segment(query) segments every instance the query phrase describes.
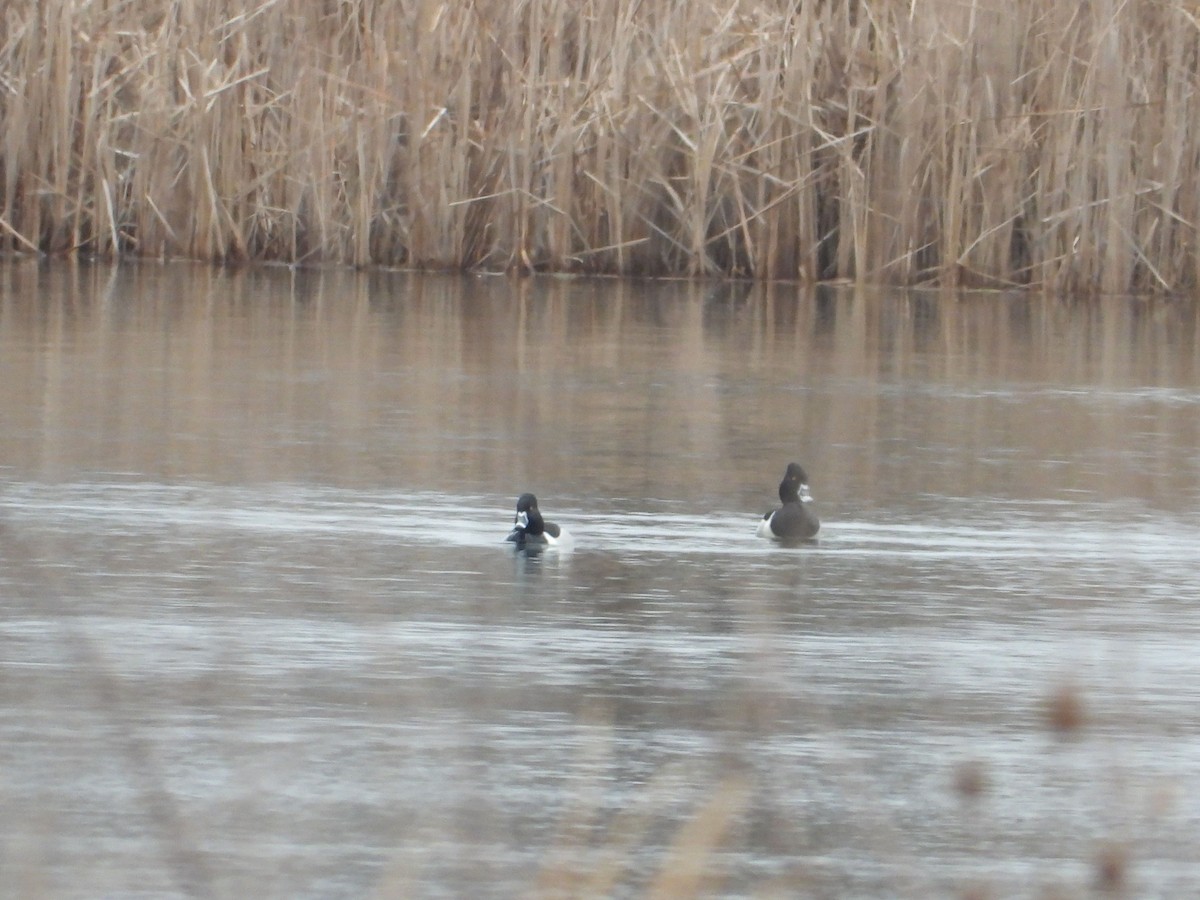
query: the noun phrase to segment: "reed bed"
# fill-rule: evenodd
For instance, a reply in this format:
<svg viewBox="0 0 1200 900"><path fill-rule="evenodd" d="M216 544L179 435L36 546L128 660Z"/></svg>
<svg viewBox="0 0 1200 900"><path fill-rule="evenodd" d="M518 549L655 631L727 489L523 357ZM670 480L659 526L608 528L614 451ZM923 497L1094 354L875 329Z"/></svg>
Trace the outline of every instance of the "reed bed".
<svg viewBox="0 0 1200 900"><path fill-rule="evenodd" d="M0 16L0 251L527 270L976 285L1034 285L1057 291L1182 291L1200 283L1200 96L1200 13L1191 0L1097 0L1084 4L1043 0L459 0L262 0L253 6L226 0L9 0Z"/></svg>

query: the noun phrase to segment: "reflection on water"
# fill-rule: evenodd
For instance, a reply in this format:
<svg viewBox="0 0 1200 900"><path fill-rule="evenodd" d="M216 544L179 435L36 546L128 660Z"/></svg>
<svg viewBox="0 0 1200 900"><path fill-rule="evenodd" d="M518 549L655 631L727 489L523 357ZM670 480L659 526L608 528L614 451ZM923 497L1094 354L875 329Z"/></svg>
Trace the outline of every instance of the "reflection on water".
<svg viewBox="0 0 1200 900"><path fill-rule="evenodd" d="M670 895L925 896L980 891L1000 896L1085 893L1106 876L1140 896L1186 896L1200 875L1200 745L1193 739L1200 513L1200 322L1193 304L1111 298L1079 303L1010 295L934 296L734 287L164 267L97 268L14 264L0 271L0 861L15 896L241 895L269 884L273 896ZM816 545L784 550L752 537L789 459L808 469L824 526ZM527 489L576 537L574 552L525 556L504 543L517 494ZM1061 688L1084 704L1080 728L1056 734L1046 703Z"/></svg>

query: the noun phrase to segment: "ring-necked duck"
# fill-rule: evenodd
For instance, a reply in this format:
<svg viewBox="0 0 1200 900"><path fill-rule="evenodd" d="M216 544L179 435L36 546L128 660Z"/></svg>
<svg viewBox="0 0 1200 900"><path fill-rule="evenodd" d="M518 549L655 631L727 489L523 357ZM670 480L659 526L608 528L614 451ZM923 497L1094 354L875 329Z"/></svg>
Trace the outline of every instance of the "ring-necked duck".
<svg viewBox="0 0 1200 900"><path fill-rule="evenodd" d="M523 493L517 502L514 528L506 539L515 543L518 549L542 548L556 545L566 540L568 536L565 530L558 525L544 520L538 507L536 497L530 493Z"/></svg>
<svg viewBox="0 0 1200 900"><path fill-rule="evenodd" d="M813 501L807 483L807 475L798 463L790 463L779 487L779 495L782 506L765 514L758 526L756 534L760 537L788 541L813 539L820 527L819 517L805 504Z"/></svg>

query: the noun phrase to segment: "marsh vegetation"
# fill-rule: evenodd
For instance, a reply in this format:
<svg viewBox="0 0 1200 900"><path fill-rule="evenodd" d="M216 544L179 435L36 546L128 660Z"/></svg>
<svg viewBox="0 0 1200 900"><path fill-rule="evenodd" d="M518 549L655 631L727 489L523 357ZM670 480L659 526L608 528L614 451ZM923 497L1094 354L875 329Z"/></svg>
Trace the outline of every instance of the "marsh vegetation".
<svg viewBox="0 0 1200 900"><path fill-rule="evenodd" d="M728 274L813 281L840 277L899 284L1035 285L1054 290L1119 292L1184 290L1200 281L1196 230L1200 215L1197 72L1200 31L1193 5L1176 0L1145 3L972 2L764 0L478 0L474 2L351 0L337 3L122 0L77 3L12 0L0 22L0 245L7 251L410 266L683 275Z"/></svg>

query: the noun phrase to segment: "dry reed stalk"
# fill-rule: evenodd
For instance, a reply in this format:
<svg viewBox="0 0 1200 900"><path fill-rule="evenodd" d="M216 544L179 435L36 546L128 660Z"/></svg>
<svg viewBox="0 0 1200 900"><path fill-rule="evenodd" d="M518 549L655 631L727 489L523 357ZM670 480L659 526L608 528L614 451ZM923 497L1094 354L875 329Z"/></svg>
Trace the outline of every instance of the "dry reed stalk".
<svg viewBox="0 0 1200 900"><path fill-rule="evenodd" d="M834 277L902 283L1029 284L1065 291L1181 291L1200 284L1200 18L1185 0L1060 4L1037 0L935 0L926 4L739 0L689 5L660 0L477 0L473 3L273 0L248 8L231 0L55 2L11 0L0 19L0 250L239 259L667 274L736 274L810 281Z"/></svg>

